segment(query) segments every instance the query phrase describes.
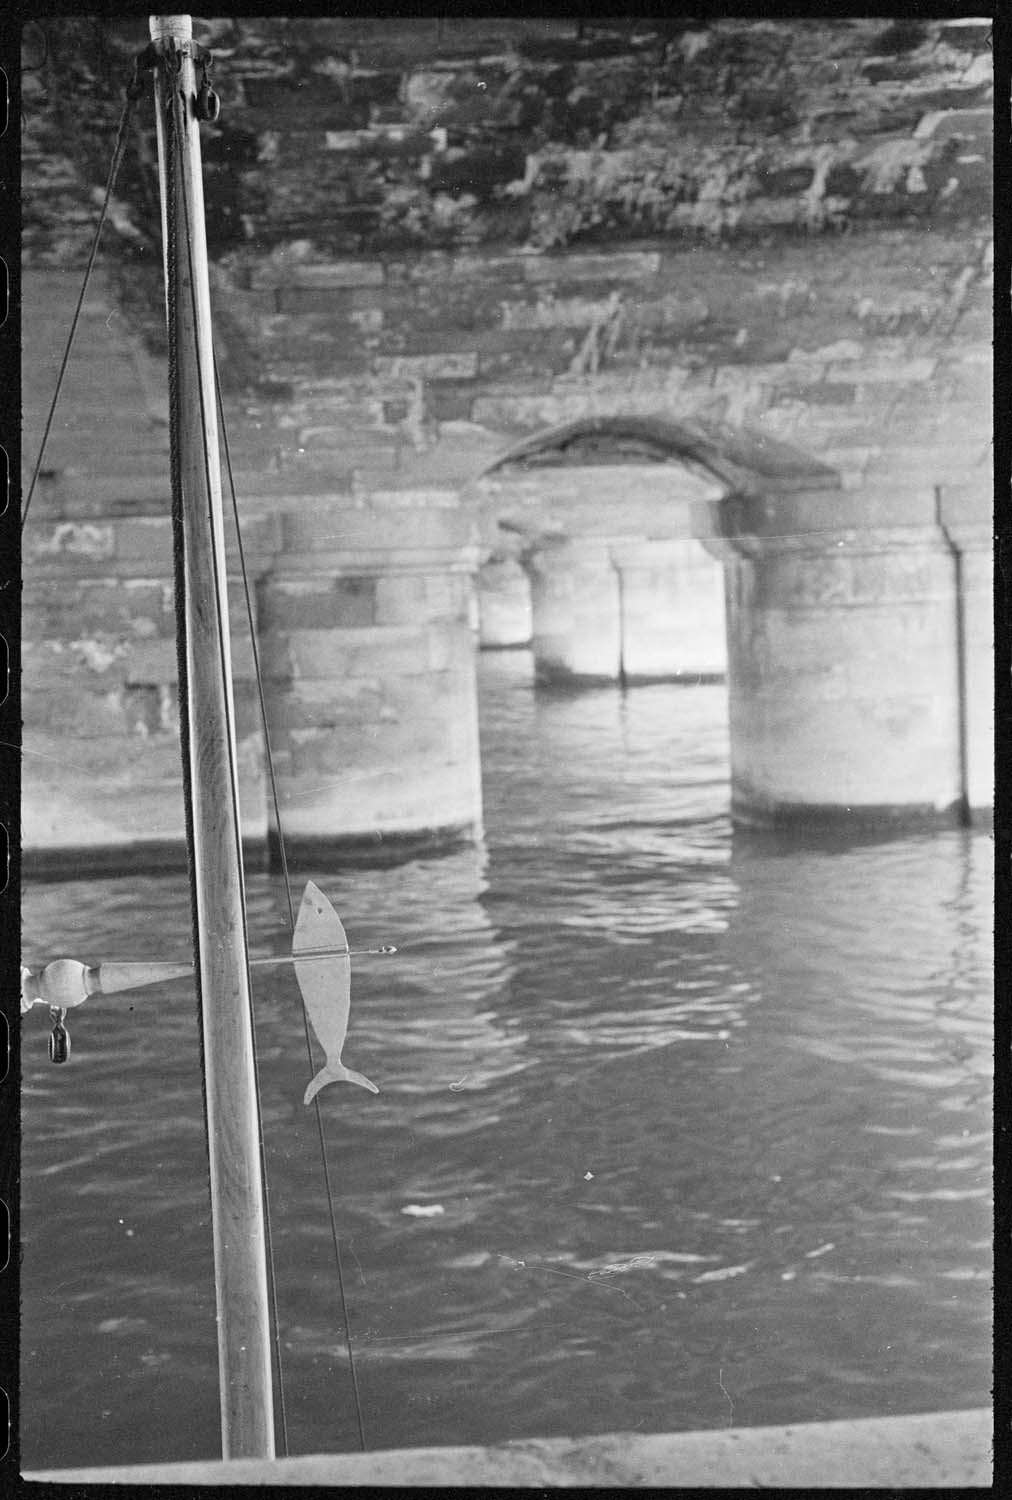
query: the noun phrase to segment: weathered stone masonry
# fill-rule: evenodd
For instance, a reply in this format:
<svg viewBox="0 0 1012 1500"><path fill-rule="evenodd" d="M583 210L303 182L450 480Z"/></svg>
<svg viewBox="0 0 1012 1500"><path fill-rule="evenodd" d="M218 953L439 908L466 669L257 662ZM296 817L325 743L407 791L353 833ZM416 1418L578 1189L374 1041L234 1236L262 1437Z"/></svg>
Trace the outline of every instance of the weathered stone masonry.
<svg viewBox="0 0 1012 1500"><path fill-rule="evenodd" d="M464 508L491 554L502 515L544 511L537 471L480 478L522 439L577 419L647 416L752 429L835 471L859 510L865 550L893 552L927 524L940 612L953 619L951 549L963 546L962 582L980 597L990 525L990 62L984 22L628 23L582 27L563 21L285 21L209 22L223 116L205 135L216 320L237 485L252 524L266 527L263 560L285 552L276 511L312 503L388 516ZM26 736L52 714L50 672L84 655L93 712L47 728L63 753L78 739L82 777L71 811L83 817L87 775L113 722L154 784L167 784L173 748L171 616L152 606L155 570L127 523L165 515L160 264L150 111L145 109L107 230L104 282L81 336L26 540ZM53 21L43 70L25 76L25 239L26 457L30 462L80 278L128 65L145 39L143 23L95 23ZM986 744L987 633L976 605L968 613L963 717ZM626 482L656 496L669 472L675 497L692 484L675 465L652 463ZM478 559L466 525L436 570L459 580ZM26 809L55 806L41 760L26 763ZM810 561L840 539L802 515L793 522ZM344 724L376 739L378 697L360 693ZM332 628L371 629L351 607L346 583ZM557 565L560 537L526 559L535 575ZM144 667L119 668L152 640L166 642ZM660 521L643 525L639 542L671 534ZM707 522L700 531L727 538L734 526ZM92 610L72 620L90 579ZM990 800L979 769L970 801ZM564 544L579 551L595 543L574 532ZM756 561L722 554L731 573ZM935 650L915 631L909 650ZM934 779L928 801L950 800ZM89 131L72 128L86 107Z"/></svg>

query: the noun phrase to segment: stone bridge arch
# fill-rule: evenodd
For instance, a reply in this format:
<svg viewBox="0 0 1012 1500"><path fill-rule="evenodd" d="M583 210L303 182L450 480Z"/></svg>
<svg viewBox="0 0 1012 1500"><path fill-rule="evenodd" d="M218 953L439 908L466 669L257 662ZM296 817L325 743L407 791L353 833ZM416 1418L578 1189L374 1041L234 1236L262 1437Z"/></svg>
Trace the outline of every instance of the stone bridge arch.
<svg viewBox="0 0 1012 1500"><path fill-rule="evenodd" d="M532 643L542 678L707 677L702 651L719 633L699 582L707 565L720 593L719 627L728 691L733 816L739 821L859 822L985 816L993 801L991 542L984 488L974 484L879 488L847 485L838 470L754 429L657 415L582 418L512 444L486 471L501 534L517 538L532 585ZM617 475L630 456L661 481L641 503L592 489L593 474ZM568 493L546 504L545 475L568 475ZM503 475L521 476L511 504L504 502ZM671 494L665 484L677 471L683 491Z"/></svg>
<svg viewBox="0 0 1012 1500"><path fill-rule="evenodd" d="M485 470L478 487L489 553L478 583L483 647L531 644L539 680L565 682L723 679L727 664L723 568L697 537L703 506L717 502L779 503L783 496L840 489L838 472L764 433L723 423L673 419L666 414L620 413L585 417L548 428L512 444Z"/></svg>

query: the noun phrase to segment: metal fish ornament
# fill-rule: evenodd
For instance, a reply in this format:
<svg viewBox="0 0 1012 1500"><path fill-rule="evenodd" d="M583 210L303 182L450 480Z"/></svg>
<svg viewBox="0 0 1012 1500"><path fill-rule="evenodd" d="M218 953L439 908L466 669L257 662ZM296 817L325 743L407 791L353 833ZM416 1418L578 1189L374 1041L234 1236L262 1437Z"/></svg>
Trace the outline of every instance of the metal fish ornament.
<svg viewBox="0 0 1012 1500"><path fill-rule="evenodd" d="M345 1066L342 1060L350 1013L350 961L353 956L394 954L397 950L393 945L350 951L343 924L330 902L313 882L306 884L293 937L292 953L249 958L250 968L292 964L310 1022L326 1056L325 1066L310 1082L303 1099L307 1105L327 1082L350 1081L378 1094L378 1087L363 1075ZM192 964L153 960L104 962L93 967L72 959L57 959L39 968L21 966L21 1014L26 1014L36 1005L48 1005L55 1026L50 1050L54 1063L69 1058L70 1042L63 1023L68 1009L81 1005L90 995L137 989L193 974Z"/></svg>
<svg viewBox="0 0 1012 1500"><path fill-rule="evenodd" d="M310 881L305 888L293 936L292 959L308 1017L326 1057L325 1065L308 1084L303 1101L307 1106L320 1090L330 1082L349 1081L378 1094L378 1087L362 1074L345 1066L341 1058L349 1024L350 1002L350 951L343 925L334 907L314 883ZM320 950L340 956L315 957L303 956Z"/></svg>

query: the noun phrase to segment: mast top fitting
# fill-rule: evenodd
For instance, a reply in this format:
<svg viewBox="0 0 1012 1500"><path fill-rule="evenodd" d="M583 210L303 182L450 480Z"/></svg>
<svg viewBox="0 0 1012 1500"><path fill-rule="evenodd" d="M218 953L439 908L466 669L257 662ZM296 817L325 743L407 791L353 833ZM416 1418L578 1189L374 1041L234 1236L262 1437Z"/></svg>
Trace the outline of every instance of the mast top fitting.
<svg viewBox="0 0 1012 1500"><path fill-rule="evenodd" d="M149 32L152 42L173 40L181 42L192 40L192 18L188 15L177 15L175 16L149 16Z"/></svg>

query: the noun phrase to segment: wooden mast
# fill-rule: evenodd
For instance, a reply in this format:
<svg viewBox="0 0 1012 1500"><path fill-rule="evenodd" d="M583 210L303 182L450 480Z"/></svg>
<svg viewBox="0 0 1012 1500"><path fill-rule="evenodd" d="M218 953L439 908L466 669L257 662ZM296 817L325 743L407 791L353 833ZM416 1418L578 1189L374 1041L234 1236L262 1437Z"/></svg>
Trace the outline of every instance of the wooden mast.
<svg viewBox="0 0 1012 1500"><path fill-rule="evenodd" d="M274 1457L274 1426L258 1102L255 1082L238 801L224 537L199 132L190 16L150 17L150 34L157 58L155 89L166 284L174 277L176 290L168 347L176 368L173 431L174 455L182 487L186 642L197 941L199 961L217 1313L223 1458ZM169 224L175 225L175 266L170 265Z"/></svg>

